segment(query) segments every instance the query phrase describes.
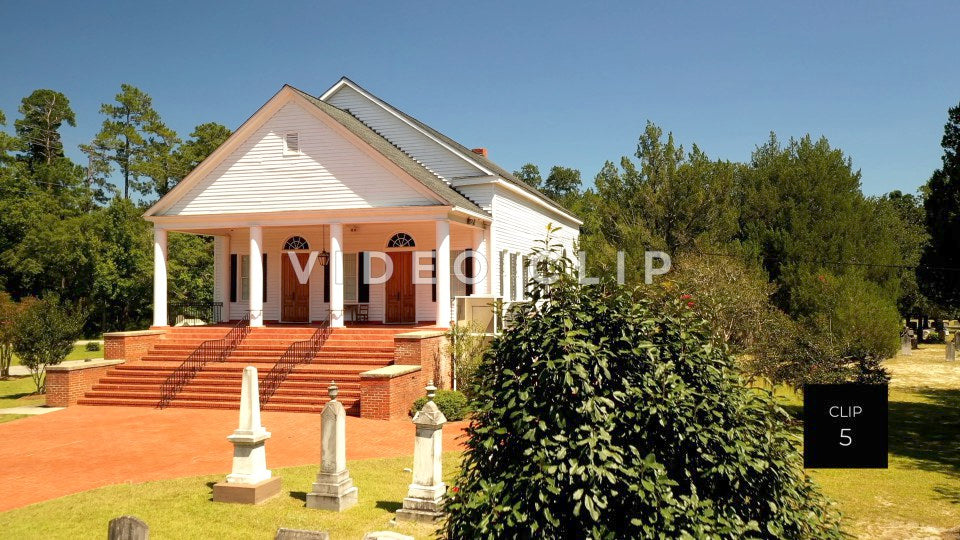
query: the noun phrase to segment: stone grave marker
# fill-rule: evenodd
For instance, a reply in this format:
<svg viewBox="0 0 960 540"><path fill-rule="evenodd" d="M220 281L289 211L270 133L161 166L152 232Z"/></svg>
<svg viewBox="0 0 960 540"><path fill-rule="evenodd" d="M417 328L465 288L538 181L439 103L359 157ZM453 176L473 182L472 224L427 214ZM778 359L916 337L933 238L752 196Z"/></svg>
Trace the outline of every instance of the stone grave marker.
<svg viewBox="0 0 960 540"><path fill-rule="evenodd" d="M219 502L228 502L250 504L257 504L280 493L281 481L279 477L273 477L271 471L266 468L265 441L272 436L261 424L258 376L256 367L248 366L243 371L239 420L238 428L226 438L234 445L234 452L232 472L227 476L226 481L215 484L213 490L213 500Z"/></svg>
<svg viewBox="0 0 960 540"><path fill-rule="evenodd" d="M275 540L329 540L330 537L328 532L321 531L303 530L279 528L275 536Z"/></svg>
<svg viewBox="0 0 960 540"><path fill-rule="evenodd" d="M428 401L413 418L416 429L413 481L409 487L408 494L403 503L403 507L397 511L397 519L402 521L433 522L442 517L442 508L446 487L442 479L442 428L447 420L433 400L437 389L432 382L426 388Z"/></svg>
<svg viewBox="0 0 960 540"><path fill-rule="evenodd" d="M147 524L135 516L126 515L110 520L108 528L108 540L148 540L149 536L149 528Z"/></svg>
<svg viewBox="0 0 960 540"><path fill-rule="evenodd" d="M345 433L346 415L344 407L337 399L339 390L332 380L327 392L330 398L321 414L321 466L311 491L307 496L306 507L311 508L338 511L343 511L355 505L358 499L358 488L354 486L346 466Z"/></svg>

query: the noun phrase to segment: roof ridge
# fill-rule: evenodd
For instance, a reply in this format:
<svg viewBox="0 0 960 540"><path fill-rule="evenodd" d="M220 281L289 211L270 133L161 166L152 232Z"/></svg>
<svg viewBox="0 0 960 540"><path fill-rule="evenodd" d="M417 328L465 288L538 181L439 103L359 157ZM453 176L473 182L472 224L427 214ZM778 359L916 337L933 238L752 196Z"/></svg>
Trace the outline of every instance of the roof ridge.
<svg viewBox="0 0 960 540"><path fill-rule="evenodd" d="M413 156L397 144L392 141L378 130L364 121L349 109L342 109L331 104L330 106L343 111L351 116L394 147L409 157L415 162L422 166L426 170L448 185L452 189L471 202L482 208L479 203L461 191L444 177L431 169L425 164Z"/></svg>
<svg viewBox="0 0 960 540"><path fill-rule="evenodd" d="M488 158L476 153L454 139L446 135L429 125L398 108L365 88L348 77L343 75L338 83L344 81L357 87L385 105L410 122L429 133L434 137L453 147L469 161L479 168L490 170L498 176L524 190L540 198L550 205L568 215L576 217L571 211L539 190L520 180L511 173Z"/></svg>
<svg viewBox="0 0 960 540"><path fill-rule="evenodd" d="M465 196L419 162L404 152L387 139L358 119L351 113L321 100L291 85L286 85L309 103L315 106L322 112L359 138L438 196L445 202L452 206L459 207L485 215L490 215L480 205Z"/></svg>

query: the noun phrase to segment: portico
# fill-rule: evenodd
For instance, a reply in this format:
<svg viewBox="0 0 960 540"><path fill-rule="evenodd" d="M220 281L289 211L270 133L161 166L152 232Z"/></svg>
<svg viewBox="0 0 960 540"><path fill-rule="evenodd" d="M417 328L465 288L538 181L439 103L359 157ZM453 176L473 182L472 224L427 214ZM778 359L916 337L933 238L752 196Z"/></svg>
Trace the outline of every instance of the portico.
<svg viewBox="0 0 960 540"><path fill-rule="evenodd" d="M333 213L315 212L308 215L291 215L284 219L277 215L219 216L219 224L203 223L204 219L154 218L154 327L176 324L177 314L168 309L166 270L168 235L173 232L208 235L214 237L214 301L222 305L219 322L238 320L249 314L250 327L263 326L264 322L305 323L327 320L336 328L362 315L366 322L393 324L433 323L447 327L452 317L452 297L489 292L489 221L460 212L433 207Z"/></svg>

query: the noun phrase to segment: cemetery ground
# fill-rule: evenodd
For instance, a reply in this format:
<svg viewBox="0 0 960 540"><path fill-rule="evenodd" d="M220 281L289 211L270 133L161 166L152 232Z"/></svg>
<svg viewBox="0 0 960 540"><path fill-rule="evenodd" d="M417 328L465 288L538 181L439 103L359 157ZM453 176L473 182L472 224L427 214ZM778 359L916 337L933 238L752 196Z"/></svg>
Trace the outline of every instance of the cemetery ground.
<svg viewBox="0 0 960 540"><path fill-rule="evenodd" d="M336 537L361 537L364 532L386 528L405 495L412 463L413 425L408 421L382 423L396 426L371 439L365 432L368 426L351 417L348 422L348 467L360 493L360 504L341 514L306 509L303 502L316 473L319 459L319 415L264 413L264 425L275 434L267 444L268 463L283 480L282 495L257 507L210 502L211 488L230 468L230 446L224 437L235 427L236 411L164 410L100 407L75 407L39 417L29 417L0 425L0 457L7 465L22 460L28 467L7 467L0 480L6 486L0 505L0 528L18 538L72 538L104 535L109 518L134 513L150 524L153 538L225 537L268 539L279 526L328 530ZM960 371L960 362L944 362L944 345L922 345L911 356L900 356L884 363L893 376L890 385L890 467L885 470L814 470L809 472L845 515L847 530L862 538L939 538L942 530L960 526ZM32 391L29 378L0 381L0 408L23 404L17 395ZM462 429L462 424L445 426L444 476L449 479L455 472L459 458L451 431ZM800 417L800 398L788 390L778 388L778 395L792 413ZM429 538L433 527L401 524L395 530ZM209 439L208 448L191 449L185 440ZM130 456L152 452L165 457L155 464L156 456L130 461ZM43 434L56 427L73 426L52 439ZM106 440L110 428L124 433L120 440ZM34 498L11 505L24 493ZM167 418L162 426L152 425L153 418ZM161 466L172 459L178 462L176 467ZM77 462L89 463L89 467L76 467ZM203 417L206 425L195 425Z"/></svg>

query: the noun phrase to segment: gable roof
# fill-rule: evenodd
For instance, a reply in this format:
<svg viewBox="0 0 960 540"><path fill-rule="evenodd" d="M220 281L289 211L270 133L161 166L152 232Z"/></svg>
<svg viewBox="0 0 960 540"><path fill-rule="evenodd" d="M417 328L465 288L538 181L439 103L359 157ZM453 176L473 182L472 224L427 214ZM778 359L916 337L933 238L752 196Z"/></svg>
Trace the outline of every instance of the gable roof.
<svg viewBox="0 0 960 540"><path fill-rule="evenodd" d="M432 191L452 206L459 207L485 215L489 215L474 202L462 195L437 176L351 114L289 85L285 85L340 124L392 162Z"/></svg>
<svg viewBox="0 0 960 540"><path fill-rule="evenodd" d="M251 131L266 121L268 106L287 92L303 100L347 130L362 141L436 196L439 202L445 203L453 207L483 216L490 216L481 207L457 191L422 165L400 150L387 140L347 112L322 101L286 83L280 91L250 117L219 147L169 192L146 211L144 217L156 215L167 209L188 192L191 186L201 180L215 164L226 158L235 143L249 136Z"/></svg>
<svg viewBox="0 0 960 540"><path fill-rule="evenodd" d="M570 211L540 191L517 178L512 174L484 156L476 153L470 149L419 120L390 104L367 90L344 75L340 80L318 98L324 101L343 85L348 85L360 93L403 119L453 151L469 162L488 174L498 176L538 199L548 206L561 213L576 218Z"/></svg>

